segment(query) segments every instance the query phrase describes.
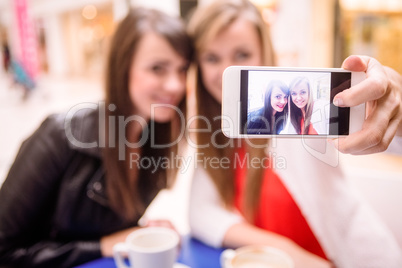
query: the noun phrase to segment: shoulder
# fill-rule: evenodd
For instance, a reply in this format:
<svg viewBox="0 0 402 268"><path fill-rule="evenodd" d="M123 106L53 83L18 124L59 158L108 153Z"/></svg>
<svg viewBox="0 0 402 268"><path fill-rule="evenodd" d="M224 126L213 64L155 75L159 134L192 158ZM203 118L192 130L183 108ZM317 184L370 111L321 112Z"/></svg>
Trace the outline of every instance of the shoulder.
<svg viewBox="0 0 402 268"><path fill-rule="evenodd" d="M67 112L49 115L42 123L29 140L42 140L50 145L52 144L58 148L65 147L70 150L76 150L93 155L98 156L100 155L99 148L99 110L97 104L94 104L97 106L80 107L76 108L74 107L67 111Z"/></svg>
<svg viewBox="0 0 402 268"><path fill-rule="evenodd" d="M81 142L91 142L98 136L99 122L99 115L100 111L98 105L99 104L91 104L93 103L87 105L85 104L73 107L67 112L62 114L61 116L63 120L63 127L67 135L72 135L73 137Z"/></svg>
<svg viewBox="0 0 402 268"><path fill-rule="evenodd" d="M264 107L263 107L261 108L260 108L256 110L250 111L248 114L249 117L262 116L264 112Z"/></svg>
<svg viewBox="0 0 402 268"><path fill-rule="evenodd" d="M247 116L248 117L248 121L251 122L257 122L261 121L262 118L264 113L264 109L262 106L262 108L249 112Z"/></svg>

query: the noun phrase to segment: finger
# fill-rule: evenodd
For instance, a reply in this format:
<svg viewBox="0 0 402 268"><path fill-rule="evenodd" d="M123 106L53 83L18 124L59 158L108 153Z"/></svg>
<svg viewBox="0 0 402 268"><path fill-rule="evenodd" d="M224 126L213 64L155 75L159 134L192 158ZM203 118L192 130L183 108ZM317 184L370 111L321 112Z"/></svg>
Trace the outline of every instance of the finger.
<svg viewBox="0 0 402 268"><path fill-rule="evenodd" d="M334 104L341 107L350 107L358 105L369 101L376 100L380 98L386 93L388 86L388 81L387 76L383 67L379 62L372 58L364 57L363 56L362 60L367 66L366 74L367 78L363 81L354 86L339 93L334 97ZM344 65L358 65L358 63L350 61L345 63Z"/></svg>
<svg viewBox="0 0 402 268"><path fill-rule="evenodd" d="M398 128L399 122L398 120L392 120L389 125L384 135L383 139L380 143L375 146L359 152L353 153L355 155L364 155L377 153L385 151L388 147L392 140L395 135Z"/></svg>
<svg viewBox="0 0 402 268"><path fill-rule="evenodd" d="M350 154L355 154L359 152L378 145L382 140L389 124L389 120L384 120L384 118L392 118L393 116L389 110L383 109L376 109L375 113L370 114L364 122L361 130L348 136L344 138L339 139L335 146L340 152Z"/></svg>
<svg viewBox="0 0 402 268"><path fill-rule="evenodd" d="M342 65L342 68L350 71L359 72L364 72L367 70L367 66L365 61L363 61L364 56L359 57L361 56L352 55L345 59Z"/></svg>

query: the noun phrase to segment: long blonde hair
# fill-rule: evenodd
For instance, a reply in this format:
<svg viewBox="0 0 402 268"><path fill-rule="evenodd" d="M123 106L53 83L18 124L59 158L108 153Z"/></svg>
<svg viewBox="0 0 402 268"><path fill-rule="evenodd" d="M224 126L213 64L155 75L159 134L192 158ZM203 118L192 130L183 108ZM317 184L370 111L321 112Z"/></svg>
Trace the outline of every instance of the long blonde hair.
<svg viewBox="0 0 402 268"><path fill-rule="evenodd" d="M307 86L308 96L308 100L305 109L305 119L303 116L301 109L296 106L293 102L292 97L290 97L290 116L291 122L293 126L298 134L307 134L310 126L311 117L313 109L313 97L311 88L309 80L305 76L301 76L293 79L291 82L289 87L291 92L294 87L304 82ZM301 129L301 122L302 118L304 121L304 127L305 128Z"/></svg>
<svg viewBox="0 0 402 268"><path fill-rule="evenodd" d="M264 65L275 65L275 59L268 27L265 23L259 11L253 4L246 0L218 0L209 5L199 7L190 19L188 26L188 32L193 41L196 52L201 51L205 46L209 42L230 25L239 18L243 18L253 23L259 35L262 47L262 61ZM212 126L212 130L219 133L214 136L214 140L219 144L224 144L228 145L223 148L219 148L215 146L208 146L204 148L199 148L200 155L204 157L214 157L231 159L231 163L230 168L226 169L222 168L214 168L205 164L206 170L213 180L224 203L228 207L232 207L234 203L234 197L235 187L234 183L235 151L241 144L240 140L227 139L220 130L221 126L221 120L212 120L221 115L221 104L212 97L207 90L201 78L200 70L196 59L193 70L196 77L194 82L196 102L197 115L209 119ZM245 203L243 205L245 209L249 214L245 216L250 220L258 204L259 198L260 187L262 179L262 168L249 168L247 178ZM211 133L197 132L197 144L207 144L211 145ZM246 150L250 157L258 157L263 158L266 151L262 148L254 148L250 146ZM255 144L267 144L267 140L252 141ZM201 124L205 121L198 121L197 127L201 129L206 127Z"/></svg>

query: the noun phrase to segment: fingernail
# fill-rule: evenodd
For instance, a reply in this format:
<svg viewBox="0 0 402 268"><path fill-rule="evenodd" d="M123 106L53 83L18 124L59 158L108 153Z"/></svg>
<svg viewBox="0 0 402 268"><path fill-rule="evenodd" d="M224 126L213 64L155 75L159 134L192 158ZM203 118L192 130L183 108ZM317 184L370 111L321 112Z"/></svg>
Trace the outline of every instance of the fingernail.
<svg viewBox="0 0 402 268"><path fill-rule="evenodd" d="M338 107L343 105L343 100L340 98L335 98L333 102L335 106L339 106Z"/></svg>

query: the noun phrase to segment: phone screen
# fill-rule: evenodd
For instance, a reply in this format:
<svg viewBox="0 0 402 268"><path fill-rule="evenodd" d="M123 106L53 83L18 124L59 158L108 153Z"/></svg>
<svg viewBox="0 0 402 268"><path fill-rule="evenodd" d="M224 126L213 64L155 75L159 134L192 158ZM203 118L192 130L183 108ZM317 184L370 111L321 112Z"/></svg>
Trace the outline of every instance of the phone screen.
<svg viewBox="0 0 402 268"><path fill-rule="evenodd" d="M335 95L351 86L351 72L303 71L261 70L241 70L240 77L240 101L240 130L241 134L264 135L349 135L349 121L350 109L337 107L332 103Z"/></svg>

